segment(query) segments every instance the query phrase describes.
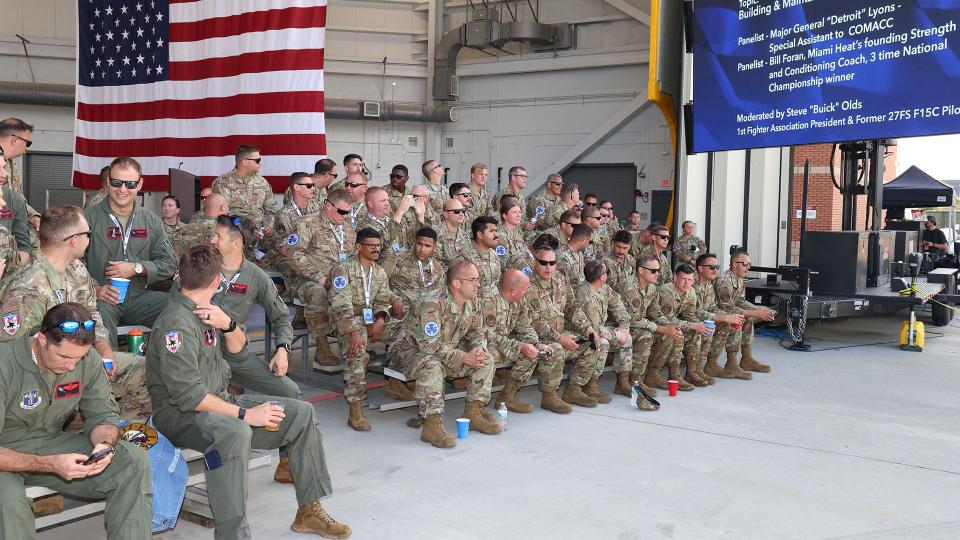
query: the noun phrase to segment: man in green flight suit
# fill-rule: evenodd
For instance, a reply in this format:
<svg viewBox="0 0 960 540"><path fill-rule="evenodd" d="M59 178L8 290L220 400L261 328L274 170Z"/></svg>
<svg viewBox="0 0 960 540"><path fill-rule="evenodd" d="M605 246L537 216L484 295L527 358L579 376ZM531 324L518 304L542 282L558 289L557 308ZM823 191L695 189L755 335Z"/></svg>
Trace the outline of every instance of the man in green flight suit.
<svg viewBox="0 0 960 540"><path fill-rule="evenodd" d="M108 198L86 210L86 218L91 230L90 242L84 261L91 276L97 284L97 308L109 333L112 347L117 348L117 325L151 325L167 303L168 293L146 290L146 286L171 277L176 269L176 262L161 219L153 213L137 204L136 197L142 186L142 169L137 161L128 157L118 157L111 162ZM110 285L111 278L123 278L131 280L124 302L120 302L118 289Z"/></svg>
<svg viewBox="0 0 960 540"><path fill-rule="evenodd" d="M247 469L251 448L272 449L286 445L299 508L291 528L296 532L319 534L328 538L347 538L351 533L350 528L333 520L320 505L320 498L330 494L332 489L313 406L300 400L259 395L232 396L226 390L230 374L229 362L247 353L246 337L235 321L211 301L221 284L222 257L212 246L196 246L179 258L180 289L170 293L170 302L157 318L147 352L147 383L153 402L155 426L176 445L204 453L206 484L216 526L214 536L216 540L252 538L246 517Z"/></svg>
<svg viewBox="0 0 960 540"><path fill-rule="evenodd" d="M108 540L147 540L151 539L150 464L146 452L130 443L118 442L120 418L98 355L90 348L96 339L95 326L91 311L80 304L68 302L57 305L45 313L38 334L28 334L0 346L0 355L6 360L0 363L0 537L7 539L35 539L34 520L29 499L25 496L24 485L36 485L85 498L106 498L105 521ZM63 432L63 422L78 406L85 420L84 432ZM88 457L105 450L107 454L101 459L89 464Z"/></svg>

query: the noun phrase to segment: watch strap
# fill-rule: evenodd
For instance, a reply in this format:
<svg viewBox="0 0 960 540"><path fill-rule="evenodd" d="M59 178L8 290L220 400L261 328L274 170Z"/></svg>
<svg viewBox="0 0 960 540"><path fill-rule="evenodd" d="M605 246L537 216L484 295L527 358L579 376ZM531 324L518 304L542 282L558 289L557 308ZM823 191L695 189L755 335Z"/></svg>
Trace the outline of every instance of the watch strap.
<svg viewBox="0 0 960 540"><path fill-rule="evenodd" d="M245 408L241 406L238 411L238 419L243 420L245 416L246 410Z"/></svg>

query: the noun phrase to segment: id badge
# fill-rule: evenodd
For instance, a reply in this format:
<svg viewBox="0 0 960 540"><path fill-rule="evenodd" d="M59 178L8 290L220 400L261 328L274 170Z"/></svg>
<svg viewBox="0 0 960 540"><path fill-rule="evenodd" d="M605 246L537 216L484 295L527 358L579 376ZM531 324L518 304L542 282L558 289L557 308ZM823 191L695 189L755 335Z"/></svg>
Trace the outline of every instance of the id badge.
<svg viewBox="0 0 960 540"><path fill-rule="evenodd" d="M374 314L372 308L363 308L362 313L363 319L365 324L369 325L374 323Z"/></svg>
<svg viewBox="0 0 960 540"><path fill-rule="evenodd" d="M344 252L340 252L339 255L339 260L342 261L346 260L347 258L347 254Z"/></svg>

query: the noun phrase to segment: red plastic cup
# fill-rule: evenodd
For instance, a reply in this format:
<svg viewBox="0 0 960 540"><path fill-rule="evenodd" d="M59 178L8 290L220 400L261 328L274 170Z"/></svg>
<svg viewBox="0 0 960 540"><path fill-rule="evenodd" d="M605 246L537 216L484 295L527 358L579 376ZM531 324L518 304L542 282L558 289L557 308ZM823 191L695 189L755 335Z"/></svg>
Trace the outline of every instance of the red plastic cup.
<svg viewBox="0 0 960 540"><path fill-rule="evenodd" d="M739 323L732 323L731 325L733 329L740 329L742 325Z"/></svg>
<svg viewBox="0 0 960 540"><path fill-rule="evenodd" d="M678 393L679 384L679 380L668 380L668 392L670 397L676 397Z"/></svg>

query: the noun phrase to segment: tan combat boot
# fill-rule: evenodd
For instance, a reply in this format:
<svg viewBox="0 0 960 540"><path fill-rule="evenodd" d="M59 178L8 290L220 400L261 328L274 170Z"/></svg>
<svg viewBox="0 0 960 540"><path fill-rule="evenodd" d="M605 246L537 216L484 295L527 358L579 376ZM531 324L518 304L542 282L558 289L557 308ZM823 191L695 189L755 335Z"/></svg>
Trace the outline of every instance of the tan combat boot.
<svg viewBox="0 0 960 540"><path fill-rule="evenodd" d="M707 382L708 385L714 385L716 381L714 377L709 375L704 371L704 367L700 365L699 360L697 363L697 372L700 377Z"/></svg>
<svg viewBox="0 0 960 540"><path fill-rule="evenodd" d="M390 398L403 401L410 401L415 399L414 393L400 380L392 378L388 378L387 384L385 388L385 395Z"/></svg>
<svg viewBox="0 0 960 540"><path fill-rule="evenodd" d="M737 362L737 351L727 351L727 360L722 372L721 377L730 379L733 378L744 380L752 380L752 374L741 369Z"/></svg>
<svg viewBox="0 0 960 540"><path fill-rule="evenodd" d="M330 348L329 342L326 336L319 336L316 340L316 347L314 359L314 362L319 365L328 367L339 366L341 362L339 358L333 354Z"/></svg>
<svg viewBox="0 0 960 540"><path fill-rule="evenodd" d="M744 370L765 373L769 373L771 370L770 366L761 363L752 356L752 346L747 346L743 345L741 348L741 353L740 368Z"/></svg>
<svg viewBox="0 0 960 540"><path fill-rule="evenodd" d="M708 355L705 366L703 367L702 372L705 376L710 377L727 378L722 375L723 369L719 365L717 361L717 357Z"/></svg>
<svg viewBox="0 0 960 540"><path fill-rule="evenodd" d="M614 397L600 390L600 386L597 382L597 377L595 374L587 383L587 385L583 387L583 393L598 401L596 403L610 403Z"/></svg>
<svg viewBox="0 0 960 540"><path fill-rule="evenodd" d="M649 364L643 383L647 386L664 390L668 390L667 382L662 377L662 369L664 364L658 362Z"/></svg>
<svg viewBox="0 0 960 540"><path fill-rule="evenodd" d="M442 417L439 413L427 415L422 422L422 429L420 439L438 448L451 448L456 446L456 438L452 435L446 433L443 426Z"/></svg>
<svg viewBox="0 0 960 540"><path fill-rule="evenodd" d="M534 407L530 404L519 400L516 394L520 387L519 383L511 379L505 385L494 402L494 407L499 408L500 403L504 403L509 411L520 413L529 413L533 411Z"/></svg>
<svg viewBox="0 0 960 540"><path fill-rule="evenodd" d="M686 373L684 377L685 381L695 386L703 387L708 385L707 381L701 377L698 371L698 360L691 355L686 355L685 361L686 365ZM677 371L679 372L679 367Z"/></svg>
<svg viewBox="0 0 960 540"><path fill-rule="evenodd" d="M556 391L548 390L541 391L541 408L558 414L569 414L572 410L571 406L557 396Z"/></svg>
<svg viewBox="0 0 960 540"><path fill-rule="evenodd" d="M350 537L352 532L349 526L337 522L322 508L319 500L315 500L310 503L299 508L291 528L295 532L303 534L316 534L326 538L339 539L344 539Z"/></svg>
<svg viewBox="0 0 960 540"><path fill-rule="evenodd" d="M349 410L347 424L356 431L370 431L372 427L369 421L365 416L362 407L362 402L359 400L348 402L349 406Z"/></svg>
<svg viewBox="0 0 960 540"><path fill-rule="evenodd" d="M568 382L562 397L562 401L574 405L591 408L597 406L598 402L597 400L584 393L582 387L571 382Z"/></svg>
<svg viewBox="0 0 960 540"><path fill-rule="evenodd" d="M627 397L631 397L631 384L630 373L626 372L617 373L617 381L615 387L614 393Z"/></svg>
<svg viewBox="0 0 960 540"><path fill-rule="evenodd" d="M671 363L668 368L669 370L669 376L671 380L677 380L679 384L678 389L682 391L692 391L695 387L684 379L681 375L680 371L680 367L679 363Z"/></svg>
<svg viewBox="0 0 960 540"><path fill-rule="evenodd" d="M630 373L629 378L632 381L638 382L639 386L651 397L657 397L657 390L645 384L644 379L644 372L638 371L634 371Z"/></svg>
<svg viewBox="0 0 960 540"><path fill-rule="evenodd" d="M466 401L463 417L470 420L469 430L479 432L488 435L495 435L501 432L502 428L498 423L492 422L486 418L483 414L485 407L484 403L480 401Z"/></svg>
<svg viewBox="0 0 960 540"><path fill-rule="evenodd" d="M281 457L275 471L274 478L275 482L286 484L293 484L293 479L289 469L289 459L286 457Z"/></svg>

